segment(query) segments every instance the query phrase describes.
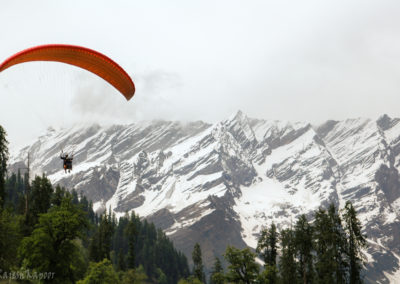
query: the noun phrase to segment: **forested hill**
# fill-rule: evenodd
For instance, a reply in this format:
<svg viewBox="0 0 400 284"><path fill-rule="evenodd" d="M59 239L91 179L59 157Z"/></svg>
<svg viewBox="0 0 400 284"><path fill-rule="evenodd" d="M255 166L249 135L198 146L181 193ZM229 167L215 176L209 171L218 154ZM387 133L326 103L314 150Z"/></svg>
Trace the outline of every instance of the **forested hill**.
<svg viewBox="0 0 400 284"><path fill-rule="evenodd" d="M74 283L81 279L83 283L92 283L100 274L102 283L151 283L176 283L190 274L186 257L180 252L175 249L172 243L161 230L145 220L141 221L138 216L133 213L116 219L114 215L108 212L98 215L94 213L91 202L87 200L85 196L79 196L75 191L69 192L59 186L53 187L46 177L37 177L29 184L26 178L17 173L5 179L5 187L2 195L4 199L0 222L0 266L2 274L2 279L8 279L7 273L30 270L31 276L35 273L50 273L51 277L48 281L54 283Z"/></svg>

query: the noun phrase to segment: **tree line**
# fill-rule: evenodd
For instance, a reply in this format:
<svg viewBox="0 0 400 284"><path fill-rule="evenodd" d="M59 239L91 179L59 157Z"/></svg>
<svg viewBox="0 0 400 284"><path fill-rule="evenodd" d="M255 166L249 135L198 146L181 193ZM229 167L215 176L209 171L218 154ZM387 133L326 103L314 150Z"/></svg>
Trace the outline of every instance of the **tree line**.
<svg viewBox="0 0 400 284"><path fill-rule="evenodd" d="M351 202L347 202L340 211L332 204L326 209L320 208L314 212L311 223L304 214L298 217L294 225L278 231L277 226L273 223L263 229L260 233L256 250L252 252L250 248L239 249L232 246L228 246L223 256L227 264L225 271L220 259L216 257L208 282L212 284L235 283L262 283L271 284L280 283L284 284L307 283L362 283L363 256L362 250L366 248L366 236L362 234L361 224L357 217L356 212ZM195 244L193 251L193 275L186 279L179 282L180 284L193 283L207 283L202 262L200 244Z"/></svg>

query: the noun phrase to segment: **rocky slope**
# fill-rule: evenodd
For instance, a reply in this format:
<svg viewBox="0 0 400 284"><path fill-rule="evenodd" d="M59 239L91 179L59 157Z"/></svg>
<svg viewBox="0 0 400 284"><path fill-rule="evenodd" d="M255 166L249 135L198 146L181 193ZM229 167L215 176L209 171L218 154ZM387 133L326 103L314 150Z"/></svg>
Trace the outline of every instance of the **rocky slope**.
<svg viewBox="0 0 400 284"><path fill-rule="evenodd" d="M133 210L142 216L151 220L164 230L179 248L190 256L195 241L201 244L206 263L212 263L214 256L221 254L229 243L238 247L256 246L257 236L263 225L268 225L273 221L281 227L287 226L301 213L309 214L320 206L324 206L332 202L341 207L350 199L354 204L368 236L369 247L365 254L368 261L366 280L373 283L378 281L382 283L400 281L400 182L399 178L400 160L400 119L393 119L385 115L376 121L368 119L350 119L343 121L328 121L317 128L307 123L297 123L252 119L240 112L231 117L213 125L201 122L186 123L158 121L121 126L103 127L96 125L90 127L74 128L58 131L51 129L33 144L12 154L12 164L17 165L26 159L27 152L31 153L32 169L38 174L45 173L52 181L80 191L93 201L96 211L111 207L118 215ZM61 170L60 150L74 152L74 169L70 175Z"/></svg>

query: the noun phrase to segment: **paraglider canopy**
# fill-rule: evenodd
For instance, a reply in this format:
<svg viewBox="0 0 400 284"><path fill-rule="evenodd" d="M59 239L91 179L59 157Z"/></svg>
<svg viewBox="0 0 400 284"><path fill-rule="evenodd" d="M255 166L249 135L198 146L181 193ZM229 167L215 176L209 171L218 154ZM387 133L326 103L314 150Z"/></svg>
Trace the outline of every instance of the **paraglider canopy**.
<svg viewBox="0 0 400 284"><path fill-rule="evenodd" d="M71 45L59 44L50 44L33 47L22 51L12 56L3 62L0 66L0 72L1 72L14 65L26 62L35 61L51 61L60 62L76 66L92 72L102 78L116 88L128 101L132 98L135 92L135 86L132 80L125 70L108 57L96 51L83 47Z"/></svg>

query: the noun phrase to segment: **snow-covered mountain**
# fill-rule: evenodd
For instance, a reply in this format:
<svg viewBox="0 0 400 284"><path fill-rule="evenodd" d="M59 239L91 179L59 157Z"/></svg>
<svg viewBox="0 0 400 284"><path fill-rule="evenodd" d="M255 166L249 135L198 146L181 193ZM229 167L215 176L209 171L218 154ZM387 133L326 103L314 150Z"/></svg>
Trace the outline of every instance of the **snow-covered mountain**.
<svg viewBox="0 0 400 284"><path fill-rule="evenodd" d="M212 125L202 122L186 123L159 121L109 127L93 126L56 131L51 129L33 144L15 153L10 163L16 165L26 160L28 151L31 156L31 168L38 174L45 173L52 181L80 191L93 201L96 211L111 207L118 215L133 210L140 215L147 218L163 229L180 249L190 257L194 242L200 242L206 263L212 263L215 255L221 255L229 243L238 247L249 246L255 248L260 229L273 221L280 227L288 226L300 214L310 214L320 206L325 206L332 202L341 208L348 199L353 202L368 236L369 247L366 252L368 271L365 279L370 282L400 282L400 119L393 119L385 115L376 121L368 119L350 119L342 121L329 121L318 127L303 123L250 119L240 111L228 119ZM74 168L72 173L66 175L61 168L60 149L74 152Z"/></svg>

